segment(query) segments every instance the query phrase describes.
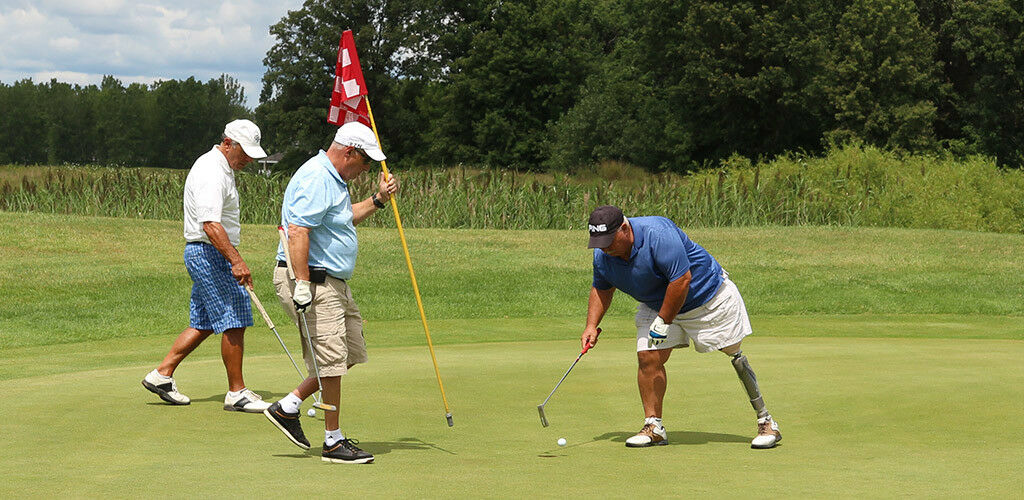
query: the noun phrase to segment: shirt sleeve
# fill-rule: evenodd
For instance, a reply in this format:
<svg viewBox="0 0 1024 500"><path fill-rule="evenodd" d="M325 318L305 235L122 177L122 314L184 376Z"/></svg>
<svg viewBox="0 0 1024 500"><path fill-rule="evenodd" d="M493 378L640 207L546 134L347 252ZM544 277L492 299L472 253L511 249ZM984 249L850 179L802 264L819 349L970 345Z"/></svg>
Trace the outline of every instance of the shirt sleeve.
<svg viewBox="0 0 1024 500"><path fill-rule="evenodd" d="M690 270L691 264L684 243L676 231L666 232L651 238L651 243L654 266L670 283L682 277Z"/></svg>
<svg viewBox="0 0 1024 500"><path fill-rule="evenodd" d="M596 254L601 250L595 250L593 266L593 277L592 286L599 290L606 290L614 287L609 281L607 281L601 271L601 267L600 256Z"/></svg>
<svg viewBox="0 0 1024 500"><path fill-rule="evenodd" d="M291 224L310 228L320 226L329 207L327 200L328 194L327 187L321 182L314 181L297 185L290 202L284 209L287 213L286 219Z"/></svg>
<svg viewBox="0 0 1024 500"><path fill-rule="evenodd" d="M205 176L196 185L193 189L193 196L195 201L196 219L199 223L210 222L221 223L224 205L225 191L225 187L219 177Z"/></svg>

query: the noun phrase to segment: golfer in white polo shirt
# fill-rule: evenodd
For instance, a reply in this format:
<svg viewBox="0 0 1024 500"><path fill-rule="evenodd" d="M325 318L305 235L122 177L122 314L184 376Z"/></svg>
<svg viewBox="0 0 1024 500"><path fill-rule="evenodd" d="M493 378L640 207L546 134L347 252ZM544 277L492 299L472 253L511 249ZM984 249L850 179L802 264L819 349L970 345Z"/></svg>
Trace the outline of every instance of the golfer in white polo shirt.
<svg viewBox="0 0 1024 500"><path fill-rule="evenodd" d="M211 334L222 333L221 352L228 379L228 389L224 403L224 410L260 413L270 405L246 387L242 373L245 328L253 324L250 300L244 287L252 284L250 270L236 248L240 242L239 201L234 175L253 159L267 157L260 145L260 129L250 120L235 120L226 125L221 142L196 160L187 177L184 190L184 263L193 282L190 305L190 324L178 337L161 364L143 378L142 385L172 405L188 405L191 399L179 392L172 376L179 363Z"/></svg>

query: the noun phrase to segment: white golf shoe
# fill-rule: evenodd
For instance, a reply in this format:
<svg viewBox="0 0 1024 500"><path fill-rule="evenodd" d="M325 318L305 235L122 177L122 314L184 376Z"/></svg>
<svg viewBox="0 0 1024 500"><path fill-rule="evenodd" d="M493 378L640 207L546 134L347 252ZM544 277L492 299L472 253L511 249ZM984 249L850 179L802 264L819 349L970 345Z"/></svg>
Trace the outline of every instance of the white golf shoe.
<svg viewBox="0 0 1024 500"><path fill-rule="evenodd" d="M758 449L766 449L775 447L781 440L782 437L777 424L769 414L768 416L758 419L758 435L751 441L751 448Z"/></svg>
<svg viewBox="0 0 1024 500"><path fill-rule="evenodd" d="M236 396L232 396L230 393L226 394L224 404L224 410L229 411L241 411L251 413L263 413L271 404L262 400L262 397L246 388L239 392Z"/></svg>
<svg viewBox="0 0 1024 500"><path fill-rule="evenodd" d="M190 404L190 398L178 392L175 381L172 377L164 377L155 369L148 373L142 381L142 385L150 391L156 394L163 400L173 405L186 405Z"/></svg>
<svg viewBox="0 0 1024 500"><path fill-rule="evenodd" d="M626 447L647 447L651 446L664 445L668 444L667 436L667 432L664 426L657 426L653 423L645 422L644 426L636 435L632 436L626 440Z"/></svg>

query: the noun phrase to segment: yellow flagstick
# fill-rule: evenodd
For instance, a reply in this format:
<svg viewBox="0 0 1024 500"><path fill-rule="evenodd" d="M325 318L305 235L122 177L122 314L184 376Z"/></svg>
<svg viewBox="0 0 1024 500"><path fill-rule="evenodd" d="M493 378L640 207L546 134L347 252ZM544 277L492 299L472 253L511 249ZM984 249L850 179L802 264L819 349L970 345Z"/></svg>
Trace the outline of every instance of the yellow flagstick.
<svg viewBox="0 0 1024 500"><path fill-rule="evenodd" d="M413 267L395 197L391 196L390 201L394 214L410 276L413 289L421 318L434 368L441 394L446 414L446 419L449 427L453 426L453 419L445 393L428 326ZM378 144L381 144L373 116L368 97L364 96L367 106L370 122ZM385 176L390 177L385 161L380 161Z"/></svg>

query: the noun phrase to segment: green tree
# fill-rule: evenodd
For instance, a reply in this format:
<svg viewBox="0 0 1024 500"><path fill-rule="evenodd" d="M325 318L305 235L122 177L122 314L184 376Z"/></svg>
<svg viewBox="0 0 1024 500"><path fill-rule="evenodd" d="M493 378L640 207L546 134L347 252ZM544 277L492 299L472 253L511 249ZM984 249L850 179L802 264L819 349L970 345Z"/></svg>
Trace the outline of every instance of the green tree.
<svg viewBox="0 0 1024 500"><path fill-rule="evenodd" d="M944 90L938 76L940 67L934 59L937 48L935 35L921 24L915 4L909 0L854 0L840 17L821 84L835 120L833 127L824 134L829 141L840 142L855 139L890 148L897 147L915 151L930 150L936 147L935 124L937 117L937 103Z"/></svg>
<svg viewBox="0 0 1024 500"><path fill-rule="evenodd" d="M257 120L271 149L287 153L288 158L300 159L326 144L334 127L326 121L332 87L340 36L346 28L353 31L375 119L379 121L382 144L390 157L400 158L424 153L421 131L426 125L417 106L427 82L448 70L449 60L465 43L464 37L457 32L465 16L474 13L474 1L444 1L412 0L404 2L307 0L301 9L291 11L269 30L278 40L263 59L268 71L264 74L260 106L256 109Z"/></svg>
<svg viewBox="0 0 1024 500"><path fill-rule="evenodd" d="M488 15L466 24L463 28L472 34L468 51L453 61L450 71L424 100L424 108L430 128L428 132L429 147L434 161L467 162L482 162L490 165L537 169L545 158L546 128L575 104L582 84L597 68L618 34L612 30L602 8L611 3L594 0L522 0L490 2Z"/></svg>
<svg viewBox="0 0 1024 500"><path fill-rule="evenodd" d="M0 161L28 164L42 164L47 160L46 145L47 132L45 115L39 112L41 102L40 91L30 78L14 82L11 86L3 86L0 92L0 150Z"/></svg>
<svg viewBox="0 0 1024 500"><path fill-rule="evenodd" d="M942 25L941 36L950 48L946 61L945 74L955 90L958 127L962 137L978 151L995 156L1002 164L1024 165L1024 7L1021 3L1004 0L989 0L976 2L951 2L949 16Z"/></svg>
<svg viewBox="0 0 1024 500"><path fill-rule="evenodd" d="M820 148L821 129L832 119L822 104L821 75L826 58L826 50L839 8L827 1L782 1L769 4L745 1L679 2L668 0L635 0L622 2L616 47L598 76L588 80L578 104L553 128L552 163L568 167L606 159L622 160L656 170L666 169L683 171L739 153L750 156L775 154L794 149L814 150Z"/></svg>

